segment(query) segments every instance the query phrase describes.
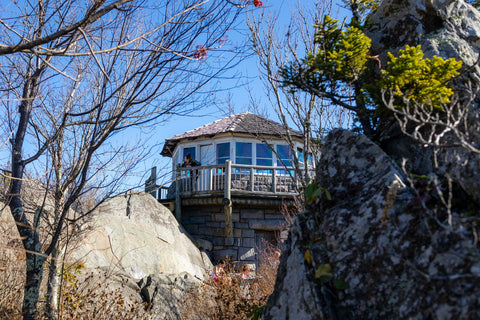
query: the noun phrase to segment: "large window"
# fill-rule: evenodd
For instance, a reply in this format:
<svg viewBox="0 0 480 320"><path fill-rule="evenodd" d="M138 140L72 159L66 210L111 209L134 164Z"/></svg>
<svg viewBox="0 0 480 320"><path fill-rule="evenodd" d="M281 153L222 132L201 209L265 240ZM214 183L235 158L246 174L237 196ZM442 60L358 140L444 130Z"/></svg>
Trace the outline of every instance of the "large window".
<svg viewBox="0 0 480 320"><path fill-rule="evenodd" d="M252 163L252 143L238 142L236 142L236 164L242 164L251 165Z"/></svg>
<svg viewBox="0 0 480 320"><path fill-rule="evenodd" d="M289 146L285 145L277 145L277 152L278 156L277 163L278 166L285 166L289 167L292 166L292 161L293 157L291 148Z"/></svg>
<svg viewBox="0 0 480 320"><path fill-rule="evenodd" d="M272 158L272 151L267 145L263 144L256 144L256 165L265 166L272 166L273 163Z"/></svg>
<svg viewBox="0 0 480 320"><path fill-rule="evenodd" d="M216 152L217 164L223 164L227 161L226 160L230 159L230 143L221 143L216 145Z"/></svg>

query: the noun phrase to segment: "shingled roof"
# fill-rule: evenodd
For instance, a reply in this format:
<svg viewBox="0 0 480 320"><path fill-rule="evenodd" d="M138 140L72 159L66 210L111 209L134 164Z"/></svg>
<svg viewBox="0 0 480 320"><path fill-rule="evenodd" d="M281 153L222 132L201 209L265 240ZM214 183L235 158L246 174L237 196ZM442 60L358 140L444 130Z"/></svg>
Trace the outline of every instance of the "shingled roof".
<svg viewBox="0 0 480 320"><path fill-rule="evenodd" d="M280 137L286 135L286 130L283 125L263 117L247 112L239 114L232 115L205 125L187 132L183 133L167 139L161 152L161 155L171 157L174 150L180 140L189 138L210 137L218 134L230 132L235 133L246 133L256 135L273 136ZM298 137L303 137L302 133L298 131L290 129L290 135Z"/></svg>

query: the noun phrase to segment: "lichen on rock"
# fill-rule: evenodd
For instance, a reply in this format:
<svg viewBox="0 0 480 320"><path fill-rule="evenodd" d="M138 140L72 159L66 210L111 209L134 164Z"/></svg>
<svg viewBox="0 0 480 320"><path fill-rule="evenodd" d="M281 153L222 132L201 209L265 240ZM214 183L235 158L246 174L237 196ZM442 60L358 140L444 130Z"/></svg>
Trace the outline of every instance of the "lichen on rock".
<svg viewBox="0 0 480 320"><path fill-rule="evenodd" d="M480 317L480 294L476 289L480 284L480 278L477 271L480 260L479 250L476 246L476 220L453 211L450 221L446 208L434 197L419 203L419 195L412 181L379 147L364 136L343 130L334 130L327 136L323 153L317 171L317 184L330 192L332 200L323 199L310 208L308 212L298 216L296 223L292 226L290 236L283 254L275 291L270 300L264 319L380 319L411 318L415 319L444 318L472 319ZM319 268L328 264L331 269L331 279L317 278ZM330 168L335 168L337 174L332 177ZM309 259L302 259L308 250ZM293 298L295 293L299 293L297 299Z"/></svg>

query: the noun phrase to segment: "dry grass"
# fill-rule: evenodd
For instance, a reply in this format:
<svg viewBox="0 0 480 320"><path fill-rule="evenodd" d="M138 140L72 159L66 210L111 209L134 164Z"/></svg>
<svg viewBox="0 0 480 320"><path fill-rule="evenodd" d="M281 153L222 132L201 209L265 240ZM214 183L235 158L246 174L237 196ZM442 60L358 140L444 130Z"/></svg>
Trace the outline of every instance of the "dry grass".
<svg viewBox="0 0 480 320"><path fill-rule="evenodd" d="M255 274L251 274L251 279L242 279L238 272L232 268L232 264L227 264L225 276L217 281L211 280L204 282L202 286L186 294L181 312L183 320L202 319L249 319L248 315L257 307L264 306L269 296L273 291L278 263L278 249L271 246L265 245L261 255L261 261ZM108 272L91 274L85 272L82 264L69 266L64 272L59 312L59 319L69 320L76 319L148 319L151 315L146 309L138 293L125 291L119 281L109 281L111 276ZM0 263L0 319L13 320L21 319L21 311L24 273L23 268L24 260L20 250L11 250L7 260L2 256ZM43 316L39 315L37 319L47 319ZM43 303L39 303L39 309L42 310Z"/></svg>
<svg viewBox="0 0 480 320"><path fill-rule="evenodd" d="M125 285L119 281L112 278L116 277L106 270L102 272L91 272L84 270L83 264L76 264L67 267L63 275L63 284L62 288L59 312L59 319L96 319L100 320L119 319L147 319L148 315L138 293L133 290L125 290Z"/></svg>
<svg viewBox="0 0 480 320"><path fill-rule="evenodd" d="M11 216L8 208L4 208L4 204L0 203L1 206L0 211L0 318L10 320L21 319L21 309L23 297L23 280L25 276L24 266L25 264L25 257L22 245L12 217Z"/></svg>
<svg viewBox="0 0 480 320"><path fill-rule="evenodd" d="M24 263L24 256L20 250L14 250L16 249L1 247L0 252L0 319L16 320L21 318L21 310L23 295Z"/></svg>
<svg viewBox="0 0 480 320"><path fill-rule="evenodd" d="M216 281L211 280L205 281L203 285L195 291L190 292L187 296L184 301L182 313L182 319L187 320L214 319L222 319L237 320L250 318L252 311L265 305L269 296L273 292L279 260L279 247L269 243L264 243L263 248L260 252L259 266L255 272L251 272L249 279L242 279L239 270L235 270L234 265L227 261L225 269L225 275Z"/></svg>

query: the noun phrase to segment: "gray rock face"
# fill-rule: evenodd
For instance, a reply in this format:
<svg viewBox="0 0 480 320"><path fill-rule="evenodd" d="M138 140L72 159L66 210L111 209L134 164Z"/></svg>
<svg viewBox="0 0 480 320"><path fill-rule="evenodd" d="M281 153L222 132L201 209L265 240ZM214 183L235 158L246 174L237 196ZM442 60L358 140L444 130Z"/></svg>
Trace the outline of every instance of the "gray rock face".
<svg viewBox="0 0 480 320"><path fill-rule="evenodd" d="M121 272L114 272L107 268L94 268L75 275L79 284L76 294L88 298L88 303L82 305L75 318L84 319L91 319L94 314L98 317L108 315L116 319L140 319L144 320L171 319L183 319L187 310L183 306L183 300L187 291L200 285L200 281L186 273L175 275L167 275L161 274L148 276L137 282L131 279L129 275Z"/></svg>
<svg viewBox="0 0 480 320"><path fill-rule="evenodd" d="M270 297L267 306L263 319L296 319L303 320L324 319L324 313L320 305L320 300L315 286L308 277L308 268L304 263L304 256L301 247L303 237L301 228L298 224L294 224L290 230L290 237L286 242L279 267L274 291Z"/></svg>
<svg viewBox="0 0 480 320"><path fill-rule="evenodd" d="M462 0L423 0L415 1L393 0L385 0L370 18L373 25L366 34L372 39L372 51L382 57L382 65L386 64L387 51L395 52L407 45L421 45L426 57L440 56L444 58L454 58L462 60L467 66L474 66L478 75L480 68L476 64L480 47L480 12Z"/></svg>
<svg viewBox="0 0 480 320"><path fill-rule="evenodd" d="M395 53L407 45L413 46L421 45L426 57L430 59L434 56L439 56L445 59L452 58L463 61L462 75L455 80L453 86L459 97L461 107L469 109L465 119L459 122L459 127L467 140L478 149L480 138L479 97L475 97L475 93L480 87L480 67L478 63L480 48L480 11L461 0L425 0L415 1L393 0L385 0L371 17L373 25L367 33L372 40L372 53L379 55L384 67L387 63L387 52ZM433 166L433 153L422 146L416 146L412 140L398 134L399 130L395 127L386 134L390 139L383 147L391 155L397 158L407 157L412 170L417 173L424 174L435 172L442 175L448 172L451 177L474 199L480 204L480 154L461 147L453 147L462 141L450 132L441 141L451 147L442 149L438 154L438 167ZM470 101L473 96L475 100Z"/></svg>
<svg viewBox="0 0 480 320"><path fill-rule="evenodd" d="M415 194L407 184L404 176L393 161L376 145L362 135L356 135L348 131L334 130L326 137L325 148L317 172L317 183L330 192L332 200L320 199L310 208L310 212L298 216L283 252L274 293L268 303L265 319L397 319L401 318L424 319L471 319L480 317L480 294L477 289L480 284L480 252L477 247L477 233L474 220L460 215L454 209L449 217L444 207L436 200L427 201L427 194ZM326 279L320 276L327 265L331 268L331 277Z"/></svg>
<svg viewBox="0 0 480 320"><path fill-rule="evenodd" d="M81 238L78 244L71 254L69 259L73 261L80 260L89 268L103 267L126 273L131 277L138 280L152 274L178 274L185 272L203 279L211 267L211 263L191 241L184 230L178 223L170 211L158 202L149 194L137 193L124 196L118 196L101 205L92 215L89 222L82 227Z"/></svg>

